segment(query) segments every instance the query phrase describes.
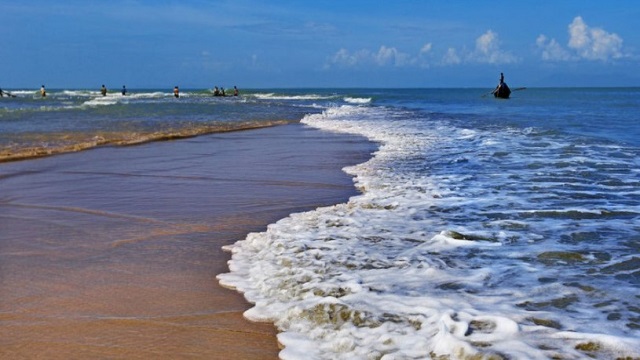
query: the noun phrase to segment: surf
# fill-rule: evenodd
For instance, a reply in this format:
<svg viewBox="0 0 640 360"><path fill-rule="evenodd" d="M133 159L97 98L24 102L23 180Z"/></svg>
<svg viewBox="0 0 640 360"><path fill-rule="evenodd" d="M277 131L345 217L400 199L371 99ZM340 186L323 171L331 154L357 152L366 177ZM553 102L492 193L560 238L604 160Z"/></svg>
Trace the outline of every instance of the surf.
<svg viewBox="0 0 640 360"><path fill-rule="evenodd" d="M623 145L613 146L607 154L600 153L601 143L586 145L576 155L565 156L576 140L572 134L549 133L543 128L473 125L452 115L393 107L350 105L329 106L322 114L306 115L301 123L321 129L362 135L381 145L370 161L345 169L363 193L342 204L293 215L269 226L264 233L255 233L225 249L231 252L230 273L217 276L221 284L241 291L255 306L244 314L254 321L273 321L282 332L277 338L285 347L280 356L286 359L305 354L314 358L395 357L466 356L547 358L562 355L602 358L638 356L640 350L633 310L623 299L637 295L633 251L617 247L633 232L628 223L640 217L640 205L634 200L636 189L623 186L634 182L632 172L610 172L601 178L600 167L627 168L637 149ZM604 275L590 277L587 268ZM567 177L577 171L587 178ZM612 183L622 187L607 188Z"/></svg>

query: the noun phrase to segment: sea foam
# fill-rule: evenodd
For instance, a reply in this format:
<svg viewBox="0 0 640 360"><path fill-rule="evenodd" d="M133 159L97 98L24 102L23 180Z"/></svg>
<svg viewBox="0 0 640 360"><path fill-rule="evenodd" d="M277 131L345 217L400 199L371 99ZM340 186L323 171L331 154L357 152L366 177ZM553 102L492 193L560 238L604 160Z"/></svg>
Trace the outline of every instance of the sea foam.
<svg viewBox="0 0 640 360"><path fill-rule="evenodd" d="M539 224L535 221L497 218L483 226L474 220L472 210L494 207L501 202L522 201L509 192L493 194L500 200L483 197L490 186L464 187L474 181L474 175L453 172L430 176L424 155L450 148L454 156L431 160L442 165L477 167L479 159L465 154L465 147L478 144L499 149L505 146L504 139L487 138L476 130L451 127L445 122L433 121L426 128L416 127L415 115L383 108L345 105L328 109L322 114L308 115L301 122L322 129L363 135L380 144L380 148L368 162L345 169L354 179L362 194L351 198L349 202L289 216L269 226L266 232L249 234L245 239L225 248L233 253L229 273L217 276L222 285L235 288L255 305L244 315L254 321L273 321L281 331L277 338L286 347L280 355L283 359L420 358L443 355L461 359L475 356L544 359L562 355L570 358L632 356L640 355L640 342L633 331L619 330L619 324L605 321L596 306L586 304L607 301L607 297L583 287L558 282L540 283L538 279L553 278L560 271L580 271L566 266L561 262L590 261L587 256L575 255L566 247L558 246L556 252L545 252L541 235L531 227L543 226L552 229L563 224L552 215ZM441 216L471 216L468 225L454 225ZM587 301L579 313L567 313L566 308L582 301ZM495 182L508 181L508 174L495 173ZM495 212L505 214L512 210L505 208ZM540 260L528 259L538 252ZM515 161L525 161L526 157L514 157Z"/></svg>

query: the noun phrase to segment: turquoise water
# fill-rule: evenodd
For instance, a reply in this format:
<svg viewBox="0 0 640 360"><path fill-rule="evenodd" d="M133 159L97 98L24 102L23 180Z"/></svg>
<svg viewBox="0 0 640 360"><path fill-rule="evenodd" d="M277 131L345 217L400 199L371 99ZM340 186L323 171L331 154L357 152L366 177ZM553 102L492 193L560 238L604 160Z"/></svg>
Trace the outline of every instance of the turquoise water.
<svg viewBox="0 0 640 360"><path fill-rule="evenodd" d="M6 160L15 154L73 151L92 146L126 144L297 121L323 130L363 135L381 146L369 162L345 169L362 192L347 203L293 215L269 226L267 232L252 234L228 249L234 253L229 273L218 276L222 284L237 288L256 306L245 314L250 319L272 321L279 327L283 358L423 358L442 354L457 358L476 355L516 358L611 359L640 354L640 88L583 89L527 89L514 92L508 101L485 96L490 89L353 89L241 90L240 97L216 98L206 91L183 91L183 97L175 99L169 91L146 90L100 97L95 91L57 90L42 100L31 91L16 91L18 98L0 100L0 150Z"/></svg>

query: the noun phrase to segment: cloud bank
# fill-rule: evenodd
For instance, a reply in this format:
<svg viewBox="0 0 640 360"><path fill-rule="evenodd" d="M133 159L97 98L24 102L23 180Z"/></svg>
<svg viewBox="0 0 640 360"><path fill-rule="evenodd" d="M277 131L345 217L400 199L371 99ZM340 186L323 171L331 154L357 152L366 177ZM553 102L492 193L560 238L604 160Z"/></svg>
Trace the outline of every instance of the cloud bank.
<svg viewBox="0 0 640 360"><path fill-rule="evenodd" d="M542 59L546 61L576 61L580 60L595 61L607 61L629 57L623 50L623 39L618 35L614 33L610 33L600 28L595 28L589 27L581 17L577 16L568 26L569 40L566 48L561 45L554 39L550 39L541 33L536 40L536 44L541 52Z"/></svg>
<svg viewBox="0 0 640 360"><path fill-rule="evenodd" d="M353 67L371 65L379 67L405 67L414 66L426 68L433 66L447 66L465 63L505 64L519 62L518 58L509 52L501 49L499 37L496 32L489 30L476 39L474 50L467 50L465 46L461 49L450 47L440 55L436 54L432 43L425 43L415 54L403 52L394 47L381 46L376 52L366 49L354 51L342 48L328 58L324 68L339 67Z"/></svg>
<svg viewBox="0 0 640 360"><path fill-rule="evenodd" d="M328 58L324 65L325 69L336 67L343 68L369 67L388 68L416 67L427 68L434 66L455 66L465 64L490 64L495 65L519 63L522 59L511 52L503 49L498 33L490 29L475 39L473 46L451 47L438 47L430 42L426 43L420 48L413 52L404 52L395 47L383 45L377 50L362 49L354 51L342 48ZM581 16L576 16L568 26L568 42L564 45L544 34L539 35L535 41L537 52L542 60L552 62L587 61L598 61L605 62L632 57L630 53L623 48L623 40L618 34L609 32L601 28L589 26Z"/></svg>

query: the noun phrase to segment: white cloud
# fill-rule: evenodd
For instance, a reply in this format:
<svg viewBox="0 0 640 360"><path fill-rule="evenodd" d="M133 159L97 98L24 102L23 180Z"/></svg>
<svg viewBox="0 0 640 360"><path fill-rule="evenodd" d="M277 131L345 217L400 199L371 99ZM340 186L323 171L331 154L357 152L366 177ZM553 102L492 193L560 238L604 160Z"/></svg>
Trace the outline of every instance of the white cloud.
<svg viewBox="0 0 640 360"><path fill-rule="evenodd" d="M589 28L580 16L577 16L569 26L570 39L568 46L573 49L583 58L590 60L601 60L605 61L609 59L617 59L623 57L622 50L622 45L623 41L616 33L609 33L599 28Z"/></svg>
<svg viewBox="0 0 640 360"><path fill-rule="evenodd" d="M448 48L442 59L442 63L446 65L453 65L460 64L462 61L455 48Z"/></svg>
<svg viewBox="0 0 640 360"><path fill-rule="evenodd" d="M388 48L382 45L377 54L373 54L373 59L378 65L382 66L387 65L392 63L395 58L397 51L395 48Z"/></svg>
<svg viewBox="0 0 640 360"><path fill-rule="evenodd" d="M563 61L567 61L571 59L570 53L566 50L554 39L549 39L544 35L540 35L536 40L536 44L541 50L541 55L543 60L550 61L558 60Z"/></svg>
<svg viewBox="0 0 640 360"><path fill-rule="evenodd" d="M489 30L476 39L475 51L468 56L468 60L472 62L479 62L493 64L499 64L514 63L519 60L509 52L500 49L500 41L497 33L496 33L491 30Z"/></svg>
<svg viewBox="0 0 640 360"><path fill-rule="evenodd" d="M463 63L480 63L499 64L514 63L520 60L508 51L501 50L498 34L489 30L475 40L475 47L473 51L461 50L451 47L447 48L444 54L434 54L434 48L432 43L426 43L414 54L403 53L394 47L381 46L377 51L373 51L365 49L353 52L343 48L328 58L323 68L327 69L334 66L343 67L369 66L386 67L404 67L415 66L425 68L435 65L457 65ZM442 58L439 62L432 60L438 57Z"/></svg>
<svg viewBox="0 0 640 360"><path fill-rule="evenodd" d="M351 52L343 48L337 52L329 59L329 63L325 65L325 68L329 68L333 65L344 67L352 67L360 65L373 65L381 67L389 66L400 67L406 66L414 64L417 60L410 55L402 52L393 47L389 47L382 45L376 53L366 49L353 52Z"/></svg>
<svg viewBox="0 0 640 360"><path fill-rule="evenodd" d="M481 35L475 40L475 48L471 51L464 48L461 50L451 47L449 47L442 57L441 65L457 65L463 63L475 63L504 64L515 63L520 60L510 52L501 49L500 42L498 34L491 30L486 30L488 31Z"/></svg>
<svg viewBox="0 0 640 360"><path fill-rule="evenodd" d="M350 54L348 50L343 48L342 48L331 57L330 62L337 65L346 66L353 66L357 64L357 59L354 55Z"/></svg>
<svg viewBox="0 0 640 360"><path fill-rule="evenodd" d="M487 31L487 32L476 39L476 50L481 53L487 56L490 56L498 51L499 44L498 43L498 38L497 34L490 30Z"/></svg>
<svg viewBox="0 0 640 360"><path fill-rule="evenodd" d="M418 54L416 61L419 67L424 68L429 68L431 65L433 56L432 49L433 48L432 43L425 43L427 44L423 45Z"/></svg>
<svg viewBox="0 0 640 360"><path fill-rule="evenodd" d="M379 66L392 65L397 65L396 60L401 57L396 48L388 48L383 45L376 54L373 54L373 59Z"/></svg>
<svg viewBox="0 0 640 360"><path fill-rule="evenodd" d="M588 34L588 28L586 24L580 16L574 18L573 22L568 26L568 30L570 35L568 46L574 49L579 49L587 47L590 41Z"/></svg>
<svg viewBox="0 0 640 360"><path fill-rule="evenodd" d="M614 33L610 33L600 28L592 28L588 26L580 16L576 16L568 26L569 40L567 45L568 49L563 48L555 39L547 39L546 35L541 35L537 38L536 43L541 52L542 59L549 61L564 61L575 60L606 61L628 57L623 50L623 39L618 35Z"/></svg>
<svg viewBox="0 0 640 360"><path fill-rule="evenodd" d="M426 54L431 52L432 48L432 43L427 43L421 48L420 53L422 55Z"/></svg>

